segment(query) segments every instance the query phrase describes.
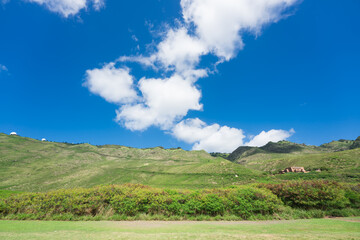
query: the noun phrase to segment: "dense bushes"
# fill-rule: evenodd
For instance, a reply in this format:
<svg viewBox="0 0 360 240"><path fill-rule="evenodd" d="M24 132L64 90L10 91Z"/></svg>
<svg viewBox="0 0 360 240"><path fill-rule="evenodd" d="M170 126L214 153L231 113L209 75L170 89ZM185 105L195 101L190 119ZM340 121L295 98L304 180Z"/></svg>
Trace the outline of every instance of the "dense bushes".
<svg viewBox="0 0 360 240"><path fill-rule="evenodd" d="M4 218L8 217L18 219L26 218L47 219L77 219L81 217L108 219L116 219L116 216L122 216L126 218L131 218L135 216L154 216L154 220L161 216L170 219L176 217L186 219L209 217L225 219L229 217L236 219L256 219L279 218L286 219L292 216L296 218L321 217L329 213L335 215L348 214L358 214L358 209L360 205L360 185L343 186L335 182L323 181L290 181L278 184L261 184L257 186L236 186L224 189L200 190L169 190L153 188L142 185L118 185L102 186L88 189L84 188L53 191L45 193L24 193L10 196L0 201L0 214ZM355 210L346 210L350 207Z"/></svg>
<svg viewBox="0 0 360 240"><path fill-rule="evenodd" d="M111 215L116 214L131 216L139 214L158 214L168 216L174 215L187 216L207 215L212 216L228 214L239 216L245 219L254 214L271 214L279 208L282 204L280 200L268 190L249 187L237 187L226 189L220 189L196 191L185 191L165 190L153 188L141 185L123 185L117 186L113 185L111 186L99 187L88 189L61 190L44 193L25 193L10 197L0 202L0 212L2 215L15 214L27 214L48 215L65 214L69 213L79 216Z"/></svg>
<svg viewBox="0 0 360 240"><path fill-rule="evenodd" d="M354 201L354 207L356 204L356 195L358 198L358 193L357 193L351 189L333 181L323 181L318 180L314 181L291 181L285 182L278 184L262 184L258 186L264 187L270 190L283 201L286 205L297 208L310 209L319 209L323 210L332 209L340 209L351 206L351 203L348 197L350 196Z"/></svg>
<svg viewBox="0 0 360 240"><path fill-rule="evenodd" d="M350 207L355 208L356 208L360 209L360 184L355 184L351 185L348 185L345 189L345 197L347 197L349 199L350 203Z"/></svg>

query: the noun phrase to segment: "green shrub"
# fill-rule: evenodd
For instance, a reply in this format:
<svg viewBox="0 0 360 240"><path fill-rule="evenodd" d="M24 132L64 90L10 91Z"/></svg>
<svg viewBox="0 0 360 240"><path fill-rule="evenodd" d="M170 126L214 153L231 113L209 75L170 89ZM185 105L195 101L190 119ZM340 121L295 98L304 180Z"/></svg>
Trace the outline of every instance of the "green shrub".
<svg viewBox="0 0 360 240"><path fill-rule="evenodd" d="M345 197L347 197L349 199L350 203L350 207L355 208L360 208L360 184L356 184L354 185L348 185L345 189Z"/></svg>
<svg viewBox="0 0 360 240"><path fill-rule="evenodd" d="M211 194L206 194L202 199L202 205L204 213L205 213L212 216L221 215L223 215L225 210L225 206L224 201L226 200L213 193L209 193Z"/></svg>
<svg viewBox="0 0 360 240"><path fill-rule="evenodd" d="M107 217L114 215L127 216L136 216L140 214L169 216L212 216L235 215L244 218L248 218L255 214L271 214L282 205L281 201L273 194L269 190L252 187L235 187L228 189L219 189L196 191L165 190L153 188L141 185L127 185L118 185L104 186L87 189L78 188L80 189L61 190L44 193L25 193L8 197L0 201L0 214L4 216L14 214L34 214L42 218L53 216L58 219L81 216L90 216L107 215Z"/></svg>
<svg viewBox="0 0 360 240"><path fill-rule="evenodd" d="M350 185L344 186L333 182L321 181L292 181L278 184L260 184L260 188L255 186L233 186L228 188L218 189L192 190L168 190L153 188L136 184L101 186L88 189L79 188L75 189L60 190L43 193L23 193L10 196L4 199L0 199L0 217L7 219L84 220L146 220L179 220L188 219L192 220L257 219L287 219L324 217L326 215L360 215L360 210L343 208L348 207L359 208L359 185Z"/></svg>
<svg viewBox="0 0 360 240"><path fill-rule="evenodd" d="M345 188L341 184L331 181L327 181L315 180L313 181L290 181L278 184L260 184L259 187L264 187L270 190L283 201L286 205L297 208L310 209L320 209L324 210L329 209L339 209L344 208L350 205L350 201L345 195Z"/></svg>
<svg viewBox="0 0 360 240"><path fill-rule="evenodd" d="M359 209L355 209L348 208L344 209L336 209L328 210L326 213L327 216L336 217L344 217L359 216L360 212L360 210Z"/></svg>
<svg viewBox="0 0 360 240"><path fill-rule="evenodd" d="M232 207L232 213L233 213L246 219L255 214L263 214L261 215L273 214L282 204L280 200L273 194L271 192L264 189L246 187L237 189L236 190L235 194L229 197L231 201Z"/></svg>

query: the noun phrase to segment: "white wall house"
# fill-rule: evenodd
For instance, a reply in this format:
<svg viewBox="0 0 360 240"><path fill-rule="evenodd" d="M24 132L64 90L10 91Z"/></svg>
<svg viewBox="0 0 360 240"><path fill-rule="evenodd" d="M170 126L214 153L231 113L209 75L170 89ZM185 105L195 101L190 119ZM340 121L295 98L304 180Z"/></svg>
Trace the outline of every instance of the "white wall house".
<svg viewBox="0 0 360 240"><path fill-rule="evenodd" d="M10 135L17 135L17 133L15 132L11 132Z"/></svg>
<svg viewBox="0 0 360 240"><path fill-rule="evenodd" d="M43 141L43 142L48 140L44 139L46 138L42 138L41 141Z"/></svg>

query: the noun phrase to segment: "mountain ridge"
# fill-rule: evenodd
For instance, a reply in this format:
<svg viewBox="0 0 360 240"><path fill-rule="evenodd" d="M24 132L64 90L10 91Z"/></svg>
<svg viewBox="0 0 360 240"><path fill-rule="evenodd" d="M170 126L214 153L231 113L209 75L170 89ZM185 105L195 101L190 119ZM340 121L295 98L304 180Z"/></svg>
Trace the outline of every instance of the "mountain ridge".
<svg viewBox="0 0 360 240"><path fill-rule="evenodd" d="M302 154L318 153L335 152L349 150L353 149L360 148L360 136L355 140L346 140L342 139L323 144L319 146L310 145L294 143L289 141L269 142L265 145L260 147L240 146L227 156L226 160L227 159L233 162L237 161L241 163L239 160L243 159L249 156L256 154L269 154L274 153L283 154L304 153Z"/></svg>

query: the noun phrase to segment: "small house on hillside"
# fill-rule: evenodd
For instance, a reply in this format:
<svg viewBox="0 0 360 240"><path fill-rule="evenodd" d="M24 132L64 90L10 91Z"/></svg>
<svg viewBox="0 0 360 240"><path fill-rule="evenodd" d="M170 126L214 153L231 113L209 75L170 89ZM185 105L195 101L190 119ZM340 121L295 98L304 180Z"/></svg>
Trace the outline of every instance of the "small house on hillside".
<svg viewBox="0 0 360 240"><path fill-rule="evenodd" d="M279 172L282 174L291 172L298 173L305 173L309 172L305 170L304 167L289 167Z"/></svg>
<svg viewBox="0 0 360 240"><path fill-rule="evenodd" d="M18 134L15 132L11 132L10 135L16 136Z"/></svg>
<svg viewBox="0 0 360 240"><path fill-rule="evenodd" d="M48 141L44 138L42 138L41 141L46 142L44 141Z"/></svg>

